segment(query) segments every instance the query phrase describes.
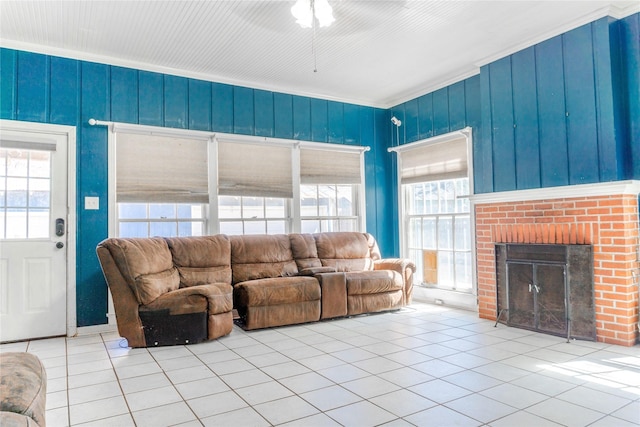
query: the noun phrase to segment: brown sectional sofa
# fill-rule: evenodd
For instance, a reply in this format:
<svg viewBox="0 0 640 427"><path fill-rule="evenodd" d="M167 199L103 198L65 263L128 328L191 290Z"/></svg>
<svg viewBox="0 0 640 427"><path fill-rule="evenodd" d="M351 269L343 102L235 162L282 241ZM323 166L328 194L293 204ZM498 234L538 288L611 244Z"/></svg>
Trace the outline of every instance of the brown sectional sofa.
<svg viewBox="0 0 640 427"><path fill-rule="evenodd" d="M253 329L316 321L330 318L396 309L411 303L412 277L415 267L408 259L382 259L376 241L370 234L353 232L332 233L275 235L213 236L182 238L108 239L98 244L97 253L113 297L119 333L134 347L191 343L227 335L232 329L232 306L237 309L246 329Z"/></svg>

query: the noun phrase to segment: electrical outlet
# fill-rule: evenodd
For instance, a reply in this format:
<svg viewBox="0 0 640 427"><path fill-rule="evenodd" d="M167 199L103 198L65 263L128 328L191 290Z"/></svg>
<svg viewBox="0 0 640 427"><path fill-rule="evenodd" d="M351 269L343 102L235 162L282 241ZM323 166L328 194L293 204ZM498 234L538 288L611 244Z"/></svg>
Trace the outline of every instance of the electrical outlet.
<svg viewBox="0 0 640 427"><path fill-rule="evenodd" d="M88 196L84 198L85 204L85 210L99 210L99 197L88 197Z"/></svg>

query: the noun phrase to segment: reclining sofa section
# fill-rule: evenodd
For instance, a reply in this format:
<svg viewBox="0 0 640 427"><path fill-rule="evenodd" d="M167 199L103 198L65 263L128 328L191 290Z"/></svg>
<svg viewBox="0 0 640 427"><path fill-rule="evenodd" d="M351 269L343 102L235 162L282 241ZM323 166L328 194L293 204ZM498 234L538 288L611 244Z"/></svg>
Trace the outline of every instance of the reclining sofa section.
<svg viewBox="0 0 640 427"><path fill-rule="evenodd" d="M107 239L98 245L97 251L103 271L113 297L119 333L134 347L191 343L226 335L232 330L232 308L236 308L247 330L316 321L330 318L396 309L411 303L414 263L404 259L382 259L376 241L370 234L354 232L275 235L213 236L181 238Z"/></svg>

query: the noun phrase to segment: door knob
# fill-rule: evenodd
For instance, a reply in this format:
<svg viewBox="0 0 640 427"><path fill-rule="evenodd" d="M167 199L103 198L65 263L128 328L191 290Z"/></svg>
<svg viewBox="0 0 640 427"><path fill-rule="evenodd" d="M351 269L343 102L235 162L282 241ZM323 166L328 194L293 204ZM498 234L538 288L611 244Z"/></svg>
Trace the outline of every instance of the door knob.
<svg viewBox="0 0 640 427"><path fill-rule="evenodd" d="M57 242L56 244L56 248L60 249L64 247L64 243L62 242Z"/></svg>

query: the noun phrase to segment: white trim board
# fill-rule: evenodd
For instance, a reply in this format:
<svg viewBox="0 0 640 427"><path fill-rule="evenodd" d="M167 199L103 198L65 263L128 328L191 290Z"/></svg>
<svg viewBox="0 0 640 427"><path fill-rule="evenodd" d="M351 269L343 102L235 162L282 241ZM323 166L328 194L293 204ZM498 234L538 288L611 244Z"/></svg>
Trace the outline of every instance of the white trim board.
<svg viewBox="0 0 640 427"><path fill-rule="evenodd" d="M477 194L471 196L471 201L476 204L499 203L570 198L591 197L596 197L616 195L636 195L640 194L640 180L628 180L620 181L591 184L584 184L535 189L519 190L491 193Z"/></svg>

